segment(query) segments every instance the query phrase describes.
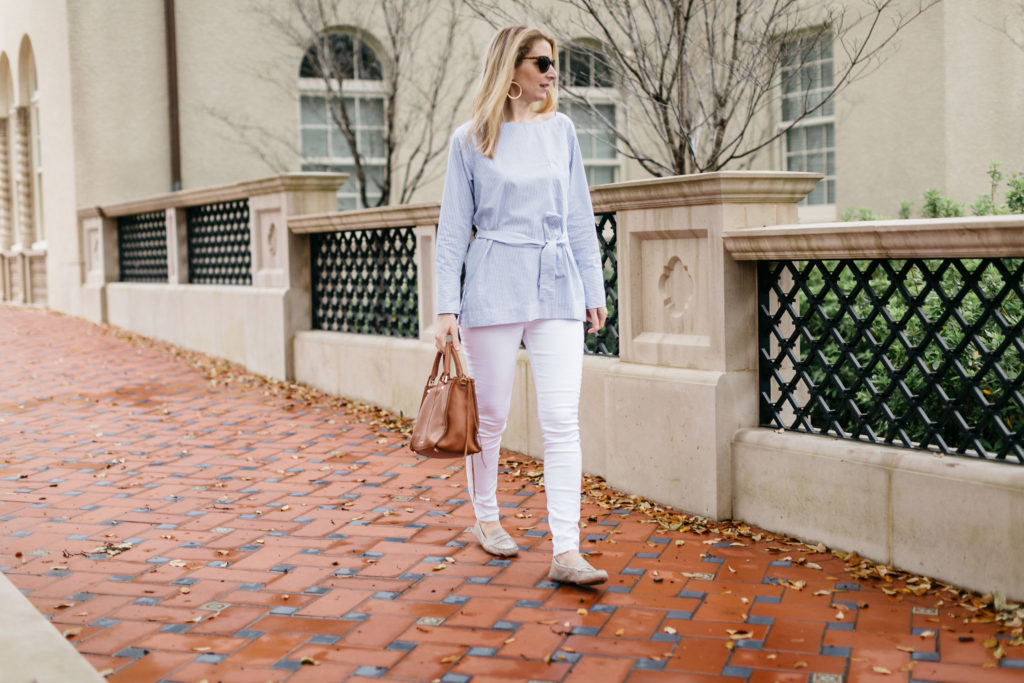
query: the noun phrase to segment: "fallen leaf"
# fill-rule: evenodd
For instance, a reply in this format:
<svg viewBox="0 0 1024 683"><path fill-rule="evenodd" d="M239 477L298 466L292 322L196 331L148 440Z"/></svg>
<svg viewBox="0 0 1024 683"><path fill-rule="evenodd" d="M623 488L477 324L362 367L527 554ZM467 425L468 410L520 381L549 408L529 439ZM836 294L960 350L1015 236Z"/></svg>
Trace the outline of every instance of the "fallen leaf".
<svg viewBox="0 0 1024 683"><path fill-rule="evenodd" d="M662 631L668 634L676 634L677 630L674 628L670 626L665 626Z"/></svg>
<svg viewBox="0 0 1024 683"><path fill-rule="evenodd" d="M308 656L300 659L300 665L310 665L314 666L318 665L318 661L313 658Z"/></svg>
<svg viewBox="0 0 1024 683"><path fill-rule="evenodd" d="M81 633L83 627L72 627L63 631L63 636L68 639L69 639Z"/></svg>
<svg viewBox="0 0 1024 683"><path fill-rule="evenodd" d="M623 636L625 632L624 628L619 628L615 633L616 636Z"/></svg>
<svg viewBox="0 0 1024 683"><path fill-rule="evenodd" d="M879 666L873 666L872 669L874 672L888 675L892 673L889 669Z"/></svg>

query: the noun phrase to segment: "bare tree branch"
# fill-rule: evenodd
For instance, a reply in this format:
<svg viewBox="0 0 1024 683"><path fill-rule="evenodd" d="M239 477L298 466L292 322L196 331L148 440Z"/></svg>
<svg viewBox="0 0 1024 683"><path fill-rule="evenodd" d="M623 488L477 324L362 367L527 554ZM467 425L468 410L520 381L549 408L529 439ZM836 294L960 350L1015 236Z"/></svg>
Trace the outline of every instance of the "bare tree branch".
<svg viewBox="0 0 1024 683"><path fill-rule="evenodd" d="M584 105L592 116L611 127L620 155L634 159L653 176L715 170L744 164L809 116L816 116L843 89L875 69L889 53L898 33L941 0L854 0L813 3L791 0L557 0L557 17L543 11L537 0L516 2L517 17L509 17L506 3L496 0L466 0L473 14L495 25L527 19L549 30L561 43L581 35L597 38L615 75L625 116L608 122L584 89L562 86L567 99ZM824 97L794 98L795 108L780 126L776 110L782 94L782 66L799 75L808 66L809 50L794 50L802 37L812 38L830 36L835 53L833 84L817 89ZM650 138L635 138L633 120L652 134Z"/></svg>

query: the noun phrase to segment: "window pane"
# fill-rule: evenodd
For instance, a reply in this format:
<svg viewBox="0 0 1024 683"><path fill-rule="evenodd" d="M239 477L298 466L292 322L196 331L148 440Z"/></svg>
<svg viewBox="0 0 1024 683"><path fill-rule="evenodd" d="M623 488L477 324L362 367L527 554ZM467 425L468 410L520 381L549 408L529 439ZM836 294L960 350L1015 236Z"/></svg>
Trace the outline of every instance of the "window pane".
<svg viewBox="0 0 1024 683"><path fill-rule="evenodd" d="M594 158L601 159L612 159L616 158L615 139L613 132L607 128L597 131L594 135Z"/></svg>
<svg viewBox="0 0 1024 683"><path fill-rule="evenodd" d="M787 170L790 171L801 172L805 170L804 165L804 159L802 155L792 155L787 157Z"/></svg>
<svg viewBox="0 0 1024 683"><path fill-rule="evenodd" d="M312 129L303 129L301 135L302 156L307 158L311 157L322 158L328 156L327 149L327 130L322 128L314 128Z"/></svg>
<svg viewBox="0 0 1024 683"><path fill-rule="evenodd" d="M834 83L833 80L833 68L831 60L820 63L820 86L827 89L831 89Z"/></svg>
<svg viewBox="0 0 1024 683"><path fill-rule="evenodd" d="M606 57L601 53L595 53L593 63L593 85L596 87L614 87L612 71Z"/></svg>
<svg viewBox="0 0 1024 683"><path fill-rule="evenodd" d="M577 129L577 135L579 142L582 157L585 159L594 157L594 150L593 137L589 131Z"/></svg>
<svg viewBox="0 0 1024 683"><path fill-rule="evenodd" d="M366 80L382 80L382 70L381 65L375 53L366 43L359 41L360 51L360 61L359 78Z"/></svg>
<svg viewBox="0 0 1024 683"><path fill-rule="evenodd" d="M834 148L834 126L832 123L824 124L825 133L826 147L830 148Z"/></svg>
<svg viewBox="0 0 1024 683"><path fill-rule="evenodd" d="M362 129L359 134L359 149L363 158L380 158L384 156L384 139L383 130L377 129Z"/></svg>
<svg viewBox="0 0 1024 683"><path fill-rule="evenodd" d="M359 107L359 126L384 126L384 100L381 98L360 98Z"/></svg>
<svg viewBox="0 0 1024 683"><path fill-rule="evenodd" d="M803 151L803 129L799 128L790 130L786 134L787 153L795 153Z"/></svg>
<svg viewBox="0 0 1024 683"><path fill-rule="evenodd" d="M353 78L354 70L354 50L353 39L349 34L334 33L329 36L329 43L330 57L334 65L332 74L335 78L339 76L344 79L349 79Z"/></svg>
<svg viewBox="0 0 1024 683"><path fill-rule="evenodd" d="M834 99L828 99L823 106L821 111L823 116L830 116L834 115Z"/></svg>
<svg viewBox="0 0 1024 683"><path fill-rule="evenodd" d="M615 182L615 167L609 166L592 166L586 169L586 173L589 185L594 185L609 184Z"/></svg>
<svg viewBox="0 0 1024 683"><path fill-rule="evenodd" d="M806 149L811 150L819 150L824 147L825 133L824 126L818 125L813 126L809 126L805 128L805 139Z"/></svg>
<svg viewBox="0 0 1024 683"><path fill-rule="evenodd" d="M600 117L595 117L598 122L601 121L601 117L614 127L615 123L615 105L611 104L597 104L595 108ZM604 124L599 123L600 126Z"/></svg>
<svg viewBox="0 0 1024 683"><path fill-rule="evenodd" d="M790 95L783 98L782 105L782 121L790 121L796 118L798 111L798 97Z"/></svg>
<svg viewBox="0 0 1024 683"><path fill-rule="evenodd" d="M331 156L335 158L351 158L352 156L348 143L341 129L336 126L331 126Z"/></svg>
<svg viewBox="0 0 1024 683"><path fill-rule="evenodd" d="M829 176L835 176L835 165L834 152L829 150L826 154L827 161L826 174Z"/></svg>
<svg viewBox="0 0 1024 683"><path fill-rule="evenodd" d="M300 107L301 111L300 120L302 124L307 125L311 124L322 125L326 125L326 105L324 97L303 95L300 99Z"/></svg>
<svg viewBox="0 0 1024 683"><path fill-rule="evenodd" d="M820 48L820 58L824 61L831 61L833 57L833 40L832 36L826 33L819 36L818 41Z"/></svg>
<svg viewBox="0 0 1024 683"><path fill-rule="evenodd" d="M591 73L590 69L591 63L590 55L586 51L576 48L569 48L572 54L571 65L570 81L573 86L584 87L589 87L591 84Z"/></svg>
<svg viewBox="0 0 1024 683"><path fill-rule="evenodd" d="M808 172L825 174L825 162L824 153L817 152L815 153L808 153L806 156L806 169Z"/></svg>

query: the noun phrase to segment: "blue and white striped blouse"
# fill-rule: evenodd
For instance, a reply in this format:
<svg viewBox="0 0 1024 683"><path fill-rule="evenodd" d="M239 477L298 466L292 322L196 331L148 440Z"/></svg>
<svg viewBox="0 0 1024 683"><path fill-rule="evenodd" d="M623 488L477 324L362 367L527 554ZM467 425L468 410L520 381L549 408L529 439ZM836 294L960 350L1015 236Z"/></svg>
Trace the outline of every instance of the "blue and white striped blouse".
<svg viewBox="0 0 1024 683"><path fill-rule="evenodd" d="M539 122L503 122L493 160L482 155L471 142L465 142L471 124L460 125L452 137L437 234L435 260L437 313L457 313L464 328L555 318L585 320L585 309L605 306L603 278L593 212L575 130L569 117L560 113ZM466 262L465 290L460 298L461 267ZM477 227L476 238L469 244L473 225Z"/></svg>

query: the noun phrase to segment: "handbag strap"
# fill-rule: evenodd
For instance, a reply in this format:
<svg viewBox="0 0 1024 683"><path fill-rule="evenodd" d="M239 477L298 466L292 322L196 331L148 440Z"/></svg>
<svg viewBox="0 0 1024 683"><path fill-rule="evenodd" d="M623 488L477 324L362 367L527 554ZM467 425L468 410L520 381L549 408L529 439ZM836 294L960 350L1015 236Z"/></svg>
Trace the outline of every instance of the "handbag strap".
<svg viewBox="0 0 1024 683"><path fill-rule="evenodd" d="M449 357L454 358L455 369L456 373L455 378L465 377L461 364L458 352L455 351L451 342L446 342L445 351L446 356L445 363L445 374L450 375Z"/></svg>
<svg viewBox="0 0 1024 683"><path fill-rule="evenodd" d="M443 354L442 351L437 351L427 382L428 386L435 384L439 380L438 373L441 359Z"/></svg>

